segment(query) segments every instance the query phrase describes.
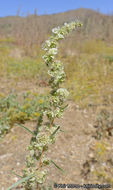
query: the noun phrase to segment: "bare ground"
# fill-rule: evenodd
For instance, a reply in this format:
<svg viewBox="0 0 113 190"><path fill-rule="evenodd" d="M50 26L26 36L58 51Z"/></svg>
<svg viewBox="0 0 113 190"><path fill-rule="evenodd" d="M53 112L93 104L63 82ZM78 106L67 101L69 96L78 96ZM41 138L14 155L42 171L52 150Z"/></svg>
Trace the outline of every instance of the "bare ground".
<svg viewBox="0 0 113 190"><path fill-rule="evenodd" d="M51 145L50 149L48 151L48 156L58 165L65 171L65 174L61 174L55 167L56 166L52 165L48 168L47 183L49 180L53 182L71 184L69 183L78 184L83 184L88 182L81 176L81 171L83 167L83 163L87 160L90 153L90 148L95 144L96 140L92 136L95 130L93 126L94 120L95 122L95 117L96 109L89 108L89 110L82 110L76 105L72 101L68 101L68 107L64 113L63 117L61 119L57 119L56 122L60 124L64 132L60 132L55 143L56 144ZM23 129L18 126L14 126L11 130L11 132L4 137L0 143L0 190L5 190L11 185L19 179L15 175L10 172L14 170L17 174L22 175L21 171L25 165L25 157L27 153L26 148L29 143L31 136ZM30 88L31 91L36 91L36 84L30 83L33 85L27 84L23 84L21 81L16 84L15 88L18 94L19 93L23 92ZM10 80L3 83L3 90L0 86L0 91L6 94L9 93L4 90L8 88L8 81L10 84ZM25 124L28 128L33 130L36 124L32 122L27 122ZM39 87L39 90L42 94L46 88ZM110 142L113 144L113 141Z"/></svg>
<svg viewBox="0 0 113 190"><path fill-rule="evenodd" d="M80 184L84 183L84 179L81 178L81 172L82 166L86 159L89 152L89 147L92 146L95 141L95 139L91 137L94 129L93 126L94 115L92 111L80 110L76 108L75 104L69 101L69 105L63 116L63 118L59 119L57 123L59 123L62 127L65 132L60 132L57 139L55 144L51 145L51 146L48 152L49 157L62 168L65 170L65 174L62 175L52 164L49 170L49 174L47 178L48 179L52 180L57 183L75 183ZM11 173L12 169L19 174L21 174L21 169L24 168L25 159L26 151L25 152L26 147L29 143L30 135L23 129L17 126L15 126L11 131L1 142L0 155L0 189L3 190L10 186L14 182L18 179ZM30 129L34 127L35 123L27 122L26 126L30 128Z"/></svg>

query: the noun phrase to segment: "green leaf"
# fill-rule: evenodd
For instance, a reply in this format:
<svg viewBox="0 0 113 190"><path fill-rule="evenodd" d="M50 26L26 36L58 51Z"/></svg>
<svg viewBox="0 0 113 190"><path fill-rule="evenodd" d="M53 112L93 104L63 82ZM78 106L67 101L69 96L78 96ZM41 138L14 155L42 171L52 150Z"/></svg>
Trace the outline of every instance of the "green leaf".
<svg viewBox="0 0 113 190"><path fill-rule="evenodd" d="M68 107L68 104L67 104L62 108L64 109Z"/></svg>
<svg viewBox="0 0 113 190"><path fill-rule="evenodd" d="M66 172L58 166L55 162L51 160L51 161L55 166L58 170L59 169L61 173L62 173Z"/></svg>
<svg viewBox="0 0 113 190"><path fill-rule="evenodd" d="M34 174L31 174L33 175L28 176L24 178L23 178L12 185L8 188L5 190L9 190L15 187L25 181L31 178Z"/></svg>
<svg viewBox="0 0 113 190"><path fill-rule="evenodd" d="M65 131L61 129L58 131L64 132L65 132Z"/></svg>
<svg viewBox="0 0 113 190"><path fill-rule="evenodd" d="M51 138L55 135L58 130L59 130L60 126L58 126L56 130L50 135L50 139Z"/></svg>
<svg viewBox="0 0 113 190"><path fill-rule="evenodd" d="M25 126L21 124L17 124L18 127L18 125L22 128L23 128L28 132L33 135L34 135L34 133L26 127Z"/></svg>
<svg viewBox="0 0 113 190"><path fill-rule="evenodd" d="M10 172L18 177L22 178L23 177L17 174L13 171Z"/></svg>

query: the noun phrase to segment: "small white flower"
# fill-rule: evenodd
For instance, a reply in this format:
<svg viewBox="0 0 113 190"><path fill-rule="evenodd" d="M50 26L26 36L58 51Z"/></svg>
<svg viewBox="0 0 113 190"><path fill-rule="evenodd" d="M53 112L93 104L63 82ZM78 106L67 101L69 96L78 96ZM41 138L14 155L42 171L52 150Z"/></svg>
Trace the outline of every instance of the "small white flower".
<svg viewBox="0 0 113 190"><path fill-rule="evenodd" d="M58 37L62 39L63 38L65 37L63 35L58 33Z"/></svg>
<svg viewBox="0 0 113 190"><path fill-rule="evenodd" d="M70 94L69 93L66 89L62 88L59 88L57 91L58 94L62 96L66 97Z"/></svg>
<svg viewBox="0 0 113 190"><path fill-rule="evenodd" d="M64 26L69 27L69 24L68 23L64 23Z"/></svg>
<svg viewBox="0 0 113 190"><path fill-rule="evenodd" d="M58 34L60 28L59 27L57 28L53 28L52 31L53 33Z"/></svg>
<svg viewBox="0 0 113 190"><path fill-rule="evenodd" d="M46 40L45 45L46 43L49 48L51 44L51 42L49 40Z"/></svg>
<svg viewBox="0 0 113 190"><path fill-rule="evenodd" d="M53 48L49 49L49 52L47 53L55 55L57 54L57 48Z"/></svg>

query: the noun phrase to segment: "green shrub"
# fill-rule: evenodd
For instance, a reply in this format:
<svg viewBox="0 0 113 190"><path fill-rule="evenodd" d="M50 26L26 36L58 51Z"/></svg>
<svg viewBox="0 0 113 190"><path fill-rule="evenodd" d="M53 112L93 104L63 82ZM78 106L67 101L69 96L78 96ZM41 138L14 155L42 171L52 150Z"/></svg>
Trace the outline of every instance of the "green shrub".
<svg viewBox="0 0 113 190"><path fill-rule="evenodd" d="M39 94L28 92L30 93L24 93L21 97L21 99L23 99L20 104L19 97L15 94L9 94L9 95L5 97L1 97L0 100L0 137L9 132L9 130L15 125L13 124L20 123L25 123L25 121L32 120L36 120L39 115L40 115L39 110L43 103L45 98L43 95L37 95Z"/></svg>

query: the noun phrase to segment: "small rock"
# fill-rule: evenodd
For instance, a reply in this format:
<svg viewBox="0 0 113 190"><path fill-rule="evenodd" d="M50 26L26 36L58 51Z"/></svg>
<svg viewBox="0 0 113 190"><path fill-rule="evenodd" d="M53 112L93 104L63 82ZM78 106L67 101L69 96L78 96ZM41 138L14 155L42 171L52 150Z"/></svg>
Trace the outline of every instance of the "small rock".
<svg viewBox="0 0 113 190"><path fill-rule="evenodd" d="M19 178L15 177L12 179L16 182L19 180L17 179Z"/></svg>
<svg viewBox="0 0 113 190"><path fill-rule="evenodd" d="M89 123L88 124L89 127L93 127L93 125Z"/></svg>
<svg viewBox="0 0 113 190"><path fill-rule="evenodd" d="M21 163L17 162L17 166L21 165L19 164Z"/></svg>
<svg viewBox="0 0 113 190"><path fill-rule="evenodd" d="M0 158L1 159L3 159L7 157L11 157L13 155L11 154L3 154L5 155L1 155Z"/></svg>
<svg viewBox="0 0 113 190"><path fill-rule="evenodd" d="M94 156L93 152L92 154L91 152L88 156L91 158L95 157Z"/></svg>

